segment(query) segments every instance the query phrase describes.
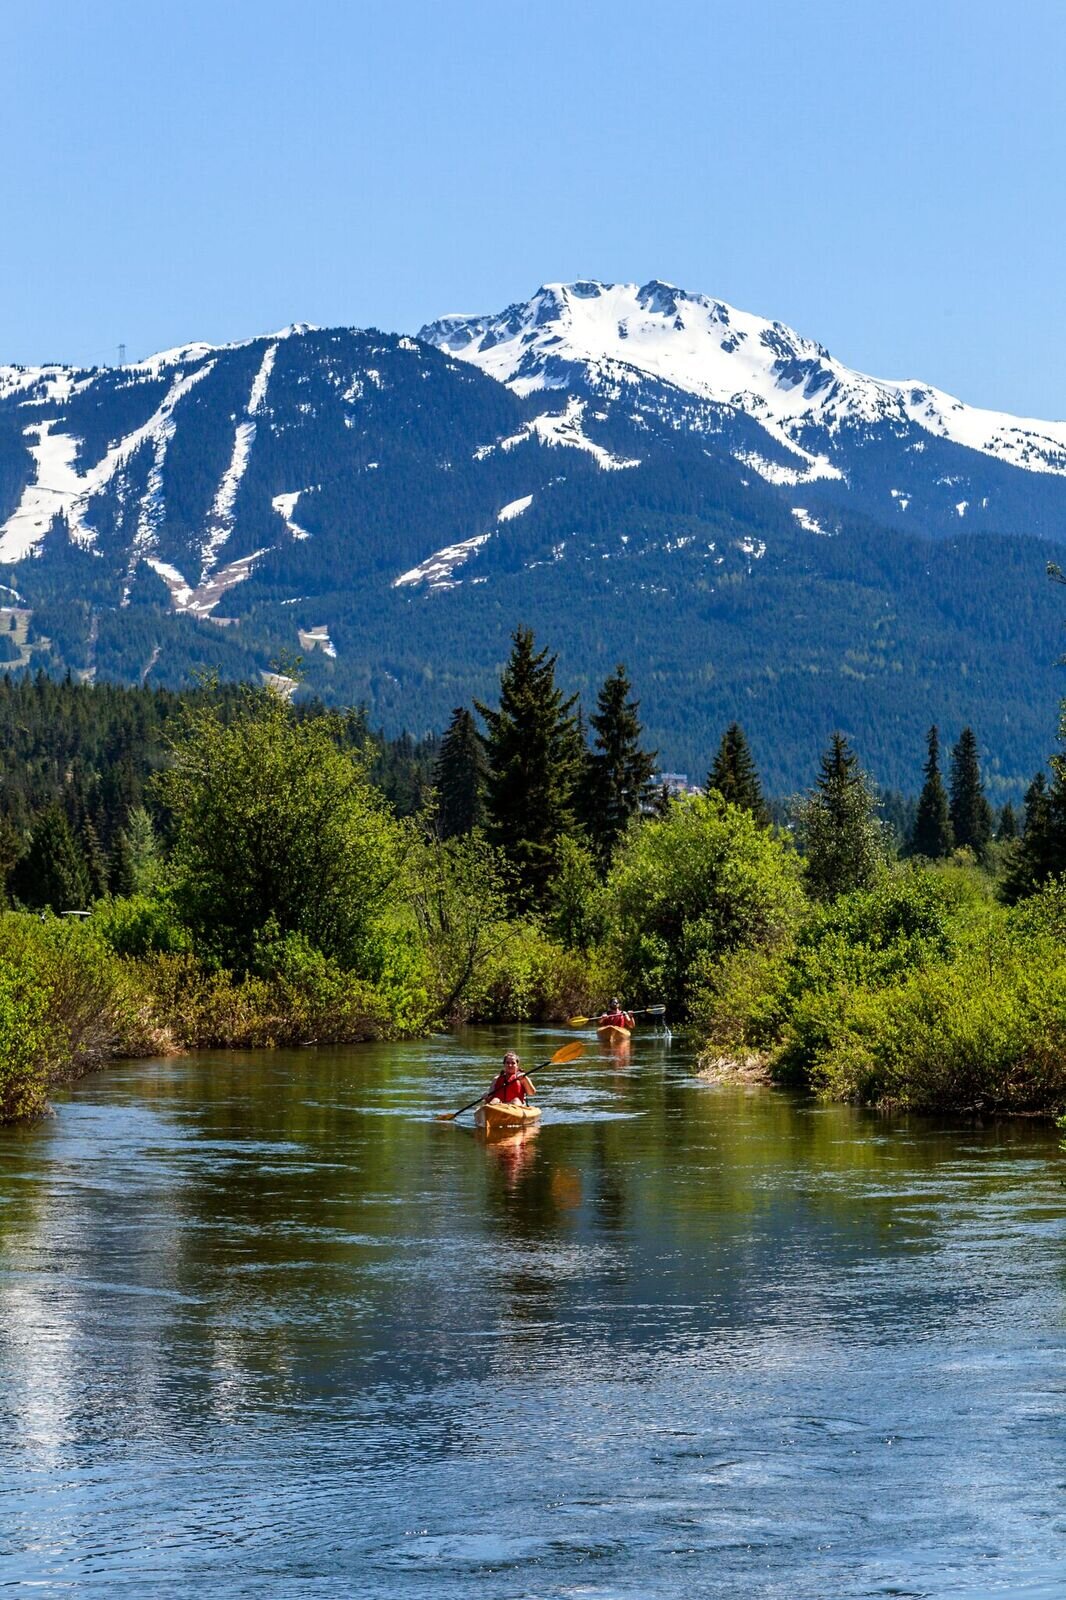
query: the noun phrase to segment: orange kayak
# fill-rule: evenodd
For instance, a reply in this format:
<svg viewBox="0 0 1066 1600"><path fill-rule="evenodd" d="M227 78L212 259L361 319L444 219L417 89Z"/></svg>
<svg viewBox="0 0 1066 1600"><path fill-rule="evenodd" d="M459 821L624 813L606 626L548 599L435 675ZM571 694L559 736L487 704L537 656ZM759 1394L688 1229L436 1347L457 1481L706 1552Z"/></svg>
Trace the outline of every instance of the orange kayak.
<svg viewBox="0 0 1066 1600"><path fill-rule="evenodd" d="M541 1116L540 1108L515 1102L506 1104L495 1098L479 1105L474 1116L474 1126L487 1134L512 1132L535 1125Z"/></svg>
<svg viewBox="0 0 1066 1600"><path fill-rule="evenodd" d="M616 1046L629 1043L631 1036L631 1030L609 1024L597 1026L597 1033L600 1041L609 1045Z"/></svg>

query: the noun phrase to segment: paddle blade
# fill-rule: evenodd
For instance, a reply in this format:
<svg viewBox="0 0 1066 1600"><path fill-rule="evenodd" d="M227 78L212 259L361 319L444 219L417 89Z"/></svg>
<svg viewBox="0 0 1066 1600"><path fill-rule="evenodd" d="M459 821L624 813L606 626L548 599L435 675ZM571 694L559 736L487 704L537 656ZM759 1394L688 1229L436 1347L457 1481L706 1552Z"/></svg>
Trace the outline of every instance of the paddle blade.
<svg viewBox="0 0 1066 1600"><path fill-rule="evenodd" d="M593 1019L587 1016L576 1016L567 1019L567 1026L572 1027L586 1027Z"/></svg>
<svg viewBox="0 0 1066 1600"><path fill-rule="evenodd" d="M578 1040L561 1047L551 1058L550 1064L564 1064L578 1059L585 1054L585 1045Z"/></svg>
<svg viewBox="0 0 1066 1600"><path fill-rule="evenodd" d="M660 1016L665 1014L665 1005L657 1005L646 1008L645 1014L651 1016Z"/></svg>

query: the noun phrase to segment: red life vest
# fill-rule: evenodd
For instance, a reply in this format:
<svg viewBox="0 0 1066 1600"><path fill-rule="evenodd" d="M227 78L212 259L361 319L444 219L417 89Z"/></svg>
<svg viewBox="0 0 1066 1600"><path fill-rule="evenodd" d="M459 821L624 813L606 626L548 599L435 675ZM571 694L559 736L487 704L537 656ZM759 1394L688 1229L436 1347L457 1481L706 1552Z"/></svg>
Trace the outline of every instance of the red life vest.
<svg viewBox="0 0 1066 1600"><path fill-rule="evenodd" d="M633 1030L634 1020L631 1014L619 1010L604 1015L601 1019L600 1026L611 1026L623 1029Z"/></svg>
<svg viewBox="0 0 1066 1600"><path fill-rule="evenodd" d="M496 1098L504 1103L525 1102L526 1098L525 1082L521 1073L509 1079L502 1070L492 1084L487 1099Z"/></svg>

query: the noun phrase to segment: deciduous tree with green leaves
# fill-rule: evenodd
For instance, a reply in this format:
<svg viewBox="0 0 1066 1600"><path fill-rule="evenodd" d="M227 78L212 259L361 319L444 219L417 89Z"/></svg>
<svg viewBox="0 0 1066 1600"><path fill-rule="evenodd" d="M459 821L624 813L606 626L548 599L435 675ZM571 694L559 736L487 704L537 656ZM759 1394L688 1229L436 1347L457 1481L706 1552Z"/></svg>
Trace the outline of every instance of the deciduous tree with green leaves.
<svg viewBox="0 0 1066 1600"><path fill-rule="evenodd" d="M173 817L174 837L171 858L175 905L195 936L197 950L238 971L248 970L267 927L272 938L297 933L323 953L364 976L374 976L374 929L398 869L399 826L367 778L368 755L349 746L344 718L328 713L304 720L275 692L245 687L228 717L210 695L185 707L172 740L172 765L157 778L159 797Z"/></svg>
<svg viewBox="0 0 1066 1600"><path fill-rule="evenodd" d="M611 940L624 973L628 1003L666 1003L674 1016L683 1013L720 958L740 947L766 947L783 937L800 911L799 865L791 844L758 825L750 813L727 805L718 793L673 801L662 818L650 820L627 836L608 881L607 902Z"/></svg>

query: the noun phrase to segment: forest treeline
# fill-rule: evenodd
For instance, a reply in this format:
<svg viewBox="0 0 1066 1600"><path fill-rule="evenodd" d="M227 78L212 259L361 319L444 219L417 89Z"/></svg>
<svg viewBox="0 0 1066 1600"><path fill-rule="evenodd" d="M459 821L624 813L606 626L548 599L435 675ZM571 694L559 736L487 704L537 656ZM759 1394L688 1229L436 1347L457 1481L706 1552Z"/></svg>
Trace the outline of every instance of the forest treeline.
<svg viewBox="0 0 1066 1600"><path fill-rule="evenodd" d="M837 1096L885 1104L1054 1111L1066 1098L1066 762L1057 755L1030 785L1022 817L987 802L975 732L963 728L944 760L937 728L929 729L919 797L884 805L844 735L831 733L807 792L786 804L766 796L742 727L733 722L709 755L703 793L674 796L658 786L627 669L612 671L587 709L558 680L556 659L520 627L493 700L457 708L439 745L371 739L364 714L289 702L268 688L204 686L184 694L32 679L0 684L0 862L8 908L0 919L0 1116L39 1113L50 1086L111 1055L210 1045L322 1042L403 1035L457 1020L555 1020L599 1009L615 991L631 1005L665 1003L672 1019L694 1026L719 1064L757 1059L770 1074Z"/></svg>

